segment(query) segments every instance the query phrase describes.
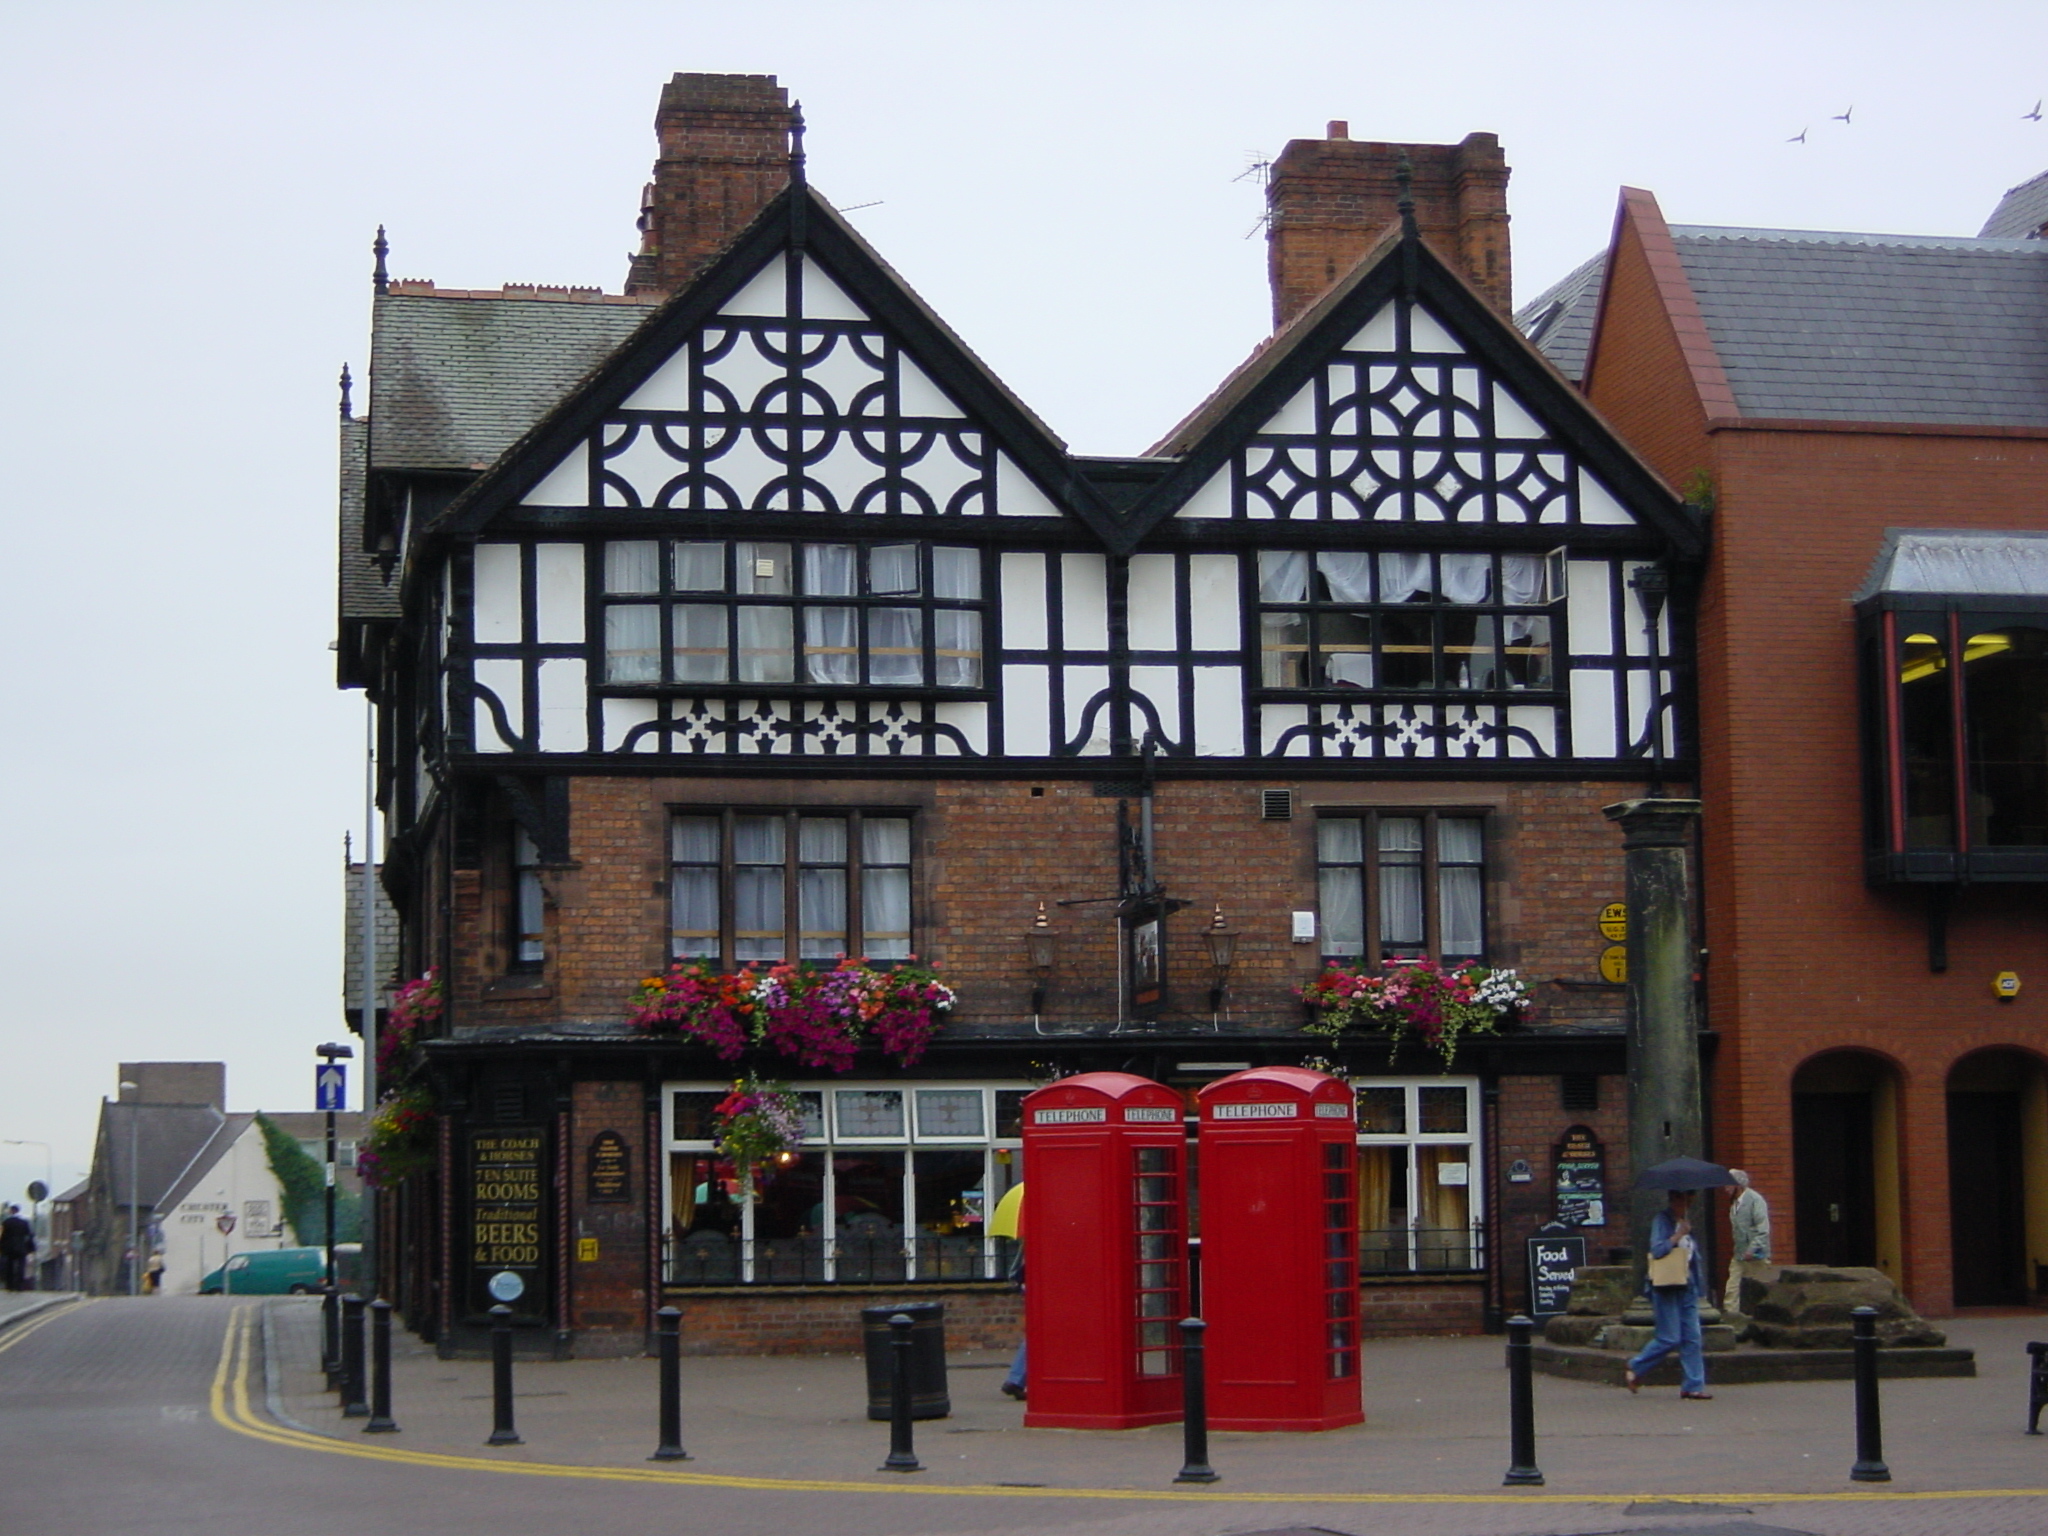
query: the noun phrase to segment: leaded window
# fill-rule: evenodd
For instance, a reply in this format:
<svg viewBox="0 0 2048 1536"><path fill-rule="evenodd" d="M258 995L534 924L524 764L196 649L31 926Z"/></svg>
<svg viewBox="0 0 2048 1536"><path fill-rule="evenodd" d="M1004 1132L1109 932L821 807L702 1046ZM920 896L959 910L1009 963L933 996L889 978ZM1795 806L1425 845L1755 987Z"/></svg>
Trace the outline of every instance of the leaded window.
<svg viewBox="0 0 2048 1536"><path fill-rule="evenodd" d="M1515 553L1267 550L1260 552L1258 575L1262 686L1274 690L1413 692L1544 692L1555 688L1553 605L1562 597L1562 557Z"/></svg>
<svg viewBox="0 0 2048 1536"><path fill-rule="evenodd" d="M708 959L731 965L791 960L830 961L846 954L891 961L911 956L911 818L898 814L864 812L825 814L724 809L679 812L671 819L671 954L676 958Z"/></svg>
<svg viewBox="0 0 2048 1536"><path fill-rule="evenodd" d="M978 689L984 684L982 555L976 548L913 542L863 544L728 540L630 540L605 543L603 560L605 683L615 687L707 687L777 685L807 688Z"/></svg>
<svg viewBox="0 0 2048 1536"><path fill-rule="evenodd" d="M1477 960L1484 955L1486 938L1484 817L1446 812L1369 811L1359 815L1325 815L1317 822L1317 850L1323 953L1327 959L1377 964L1387 959Z"/></svg>

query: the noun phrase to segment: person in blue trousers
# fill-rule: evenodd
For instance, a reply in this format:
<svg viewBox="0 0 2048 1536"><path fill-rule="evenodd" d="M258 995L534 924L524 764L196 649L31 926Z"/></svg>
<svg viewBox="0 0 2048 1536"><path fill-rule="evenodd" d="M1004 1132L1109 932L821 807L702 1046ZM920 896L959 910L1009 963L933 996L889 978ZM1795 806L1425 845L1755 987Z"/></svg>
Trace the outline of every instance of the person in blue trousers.
<svg viewBox="0 0 2048 1536"><path fill-rule="evenodd" d="M1643 1376L1674 1350L1680 1355L1682 1399L1711 1400L1706 1384L1698 1300L1707 1292L1700 1247L1692 1235L1689 1213L1694 1191L1671 1191L1666 1208L1653 1217L1650 1232L1650 1257L1659 1260L1681 1246L1689 1258L1683 1285L1644 1285L1653 1303L1655 1335L1628 1364L1624 1382L1631 1394L1639 1391Z"/></svg>

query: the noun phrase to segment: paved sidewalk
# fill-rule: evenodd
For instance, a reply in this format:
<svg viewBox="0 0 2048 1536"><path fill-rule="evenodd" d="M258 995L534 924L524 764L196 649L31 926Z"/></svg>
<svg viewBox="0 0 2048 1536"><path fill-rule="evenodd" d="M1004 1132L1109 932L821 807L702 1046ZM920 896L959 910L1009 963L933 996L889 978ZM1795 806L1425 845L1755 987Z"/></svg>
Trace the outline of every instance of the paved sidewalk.
<svg viewBox="0 0 2048 1536"><path fill-rule="evenodd" d="M1683 1402L1668 1388L1632 1397L1614 1387L1537 1376L1538 1463L1548 1478L1547 1497L1832 1497L1865 1489L1847 1477L1855 1457L1850 1383L1828 1382L1717 1386L1713 1402ZM645 1469L656 1440L656 1367L651 1359L517 1363L515 1414L524 1445L485 1449L492 1413L489 1363L440 1360L408 1334L395 1336L393 1411L400 1435L364 1438L320 1383L317 1302L280 1299L267 1303L277 1409L300 1426L357 1443L531 1463ZM1366 1425L1317 1435L1212 1433L1209 1456L1230 1494L1499 1496L1508 1462L1506 1384L1501 1338L1377 1341L1366 1352ZM685 1471L722 1477L889 1483L903 1478L877 1470L888 1448L888 1425L866 1420L864 1366L855 1356L686 1358L683 1363ZM2042 1495L2018 1530L2048 1529L2048 1437L2024 1437L2028 1338L2048 1337L2048 1315L1954 1321L1950 1339L1978 1349L1978 1378L1885 1382L1883 1400L1890 1494L2002 1490ZM1022 1429L1022 1407L998 1393L1005 1356L983 1350L950 1357L951 1418L916 1425L921 1484L1165 1490L1182 1462L1179 1425L1117 1433ZM1830 1529L1914 1531L1993 1528L1914 1522L1899 1515ZM1778 1524L1819 1530L1810 1518Z"/></svg>

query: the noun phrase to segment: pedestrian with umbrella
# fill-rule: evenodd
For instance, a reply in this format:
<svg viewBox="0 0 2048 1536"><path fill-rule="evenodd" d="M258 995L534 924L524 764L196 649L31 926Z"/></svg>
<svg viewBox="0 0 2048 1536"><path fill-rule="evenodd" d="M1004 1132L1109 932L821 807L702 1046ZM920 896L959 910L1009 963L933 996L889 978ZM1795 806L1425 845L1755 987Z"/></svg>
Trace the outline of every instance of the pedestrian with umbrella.
<svg viewBox="0 0 2048 1536"><path fill-rule="evenodd" d="M1682 1400L1712 1400L1706 1381L1698 1304L1707 1291L1703 1261L1690 1221L1690 1204L1698 1189L1734 1183L1725 1167L1683 1156L1653 1166L1637 1177L1636 1188L1669 1191L1668 1202L1651 1220L1645 1288L1651 1299L1655 1324L1654 1336L1625 1367L1625 1385L1632 1394L1638 1392L1644 1376L1673 1351L1680 1355Z"/></svg>

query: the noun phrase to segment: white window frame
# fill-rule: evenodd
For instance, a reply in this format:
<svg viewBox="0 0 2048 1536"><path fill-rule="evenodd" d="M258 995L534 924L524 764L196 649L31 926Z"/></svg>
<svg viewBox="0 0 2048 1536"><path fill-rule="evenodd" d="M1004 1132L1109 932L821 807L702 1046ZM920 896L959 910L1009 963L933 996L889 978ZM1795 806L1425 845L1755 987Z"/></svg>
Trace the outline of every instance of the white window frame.
<svg viewBox="0 0 2048 1536"><path fill-rule="evenodd" d="M1409 1216L1408 1267L1405 1271L1361 1271L1362 1279L1389 1279L1434 1273L1468 1273L1484 1269L1491 1259L1485 1248L1486 1193L1482 1125L1483 1102L1480 1079L1470 1076L1421 1077L1384 1075L1349 1079L1354 1095L1370 1088L1401 1088L1405 1095L1404 1122L1407 1129L1399 1133L1359 1133L1355 1139L1359 1148L1400 1147L1408 1148L1406 1193ZM1419 1147L1460 1146L1466 1148L1468 1218L1475 1255L1482 1261L1470 1271L1445 1271L1422 1268L1418 1263L1417 1216L1420 1207L1419 1160L1414 1154ZM1420 1089L1461 1087L1466 1093L1466 1130L1462 1132L1421 1132Z"/></svg>

